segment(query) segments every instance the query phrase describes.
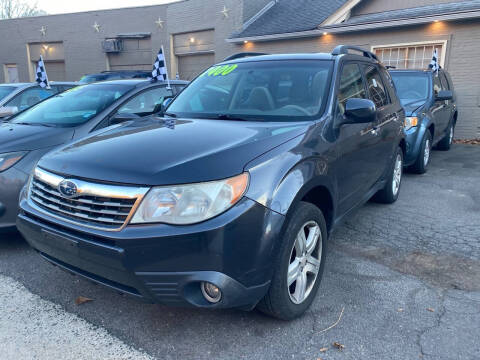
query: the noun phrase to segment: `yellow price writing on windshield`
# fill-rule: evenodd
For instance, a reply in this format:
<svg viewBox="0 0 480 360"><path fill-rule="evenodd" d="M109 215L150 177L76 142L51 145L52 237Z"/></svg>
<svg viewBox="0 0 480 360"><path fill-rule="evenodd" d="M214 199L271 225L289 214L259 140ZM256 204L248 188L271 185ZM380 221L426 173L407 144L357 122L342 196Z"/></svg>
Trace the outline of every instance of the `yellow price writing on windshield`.
<svg viewBox="0 0 480 360"><path fill-rule="evenodd" d="M238 66L237 64L232 64L234 65L215 66L211 68L202 74L200 77L207 76L225 76L233 72Z"/></svg>

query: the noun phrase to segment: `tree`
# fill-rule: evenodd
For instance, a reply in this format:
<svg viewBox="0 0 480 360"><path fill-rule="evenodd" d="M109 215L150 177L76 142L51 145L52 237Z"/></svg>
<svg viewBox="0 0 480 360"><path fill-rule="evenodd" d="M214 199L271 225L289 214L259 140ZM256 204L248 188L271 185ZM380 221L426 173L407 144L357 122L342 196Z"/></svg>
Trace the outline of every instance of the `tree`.
<svg viewBox="0 0 480 360"><path fill-rule="evenodd" d="M39 9L36 2L30 4L23 0L0 0L0 19L6 19L44 15L46 14L44 10Z"/></svg>

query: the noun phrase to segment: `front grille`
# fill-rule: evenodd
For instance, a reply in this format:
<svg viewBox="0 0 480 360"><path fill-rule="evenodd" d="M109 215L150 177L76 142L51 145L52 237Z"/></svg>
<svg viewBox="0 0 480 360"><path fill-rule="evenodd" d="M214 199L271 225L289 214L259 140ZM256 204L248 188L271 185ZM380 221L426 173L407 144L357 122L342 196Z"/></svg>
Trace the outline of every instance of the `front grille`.
<svg viewBox="0 0 480 360"><path fill-rule="evenodd" d="M77 186L79 195L69 199L59 191L59 184L67 179L37 168L31 181L29 195L32 202L41 209L57 217L81 225L108 230L119 230L126 225L135 210L136 206L148 189L142 188L108 185L77 180L68 178L69 181L73 181Z"/></svg>

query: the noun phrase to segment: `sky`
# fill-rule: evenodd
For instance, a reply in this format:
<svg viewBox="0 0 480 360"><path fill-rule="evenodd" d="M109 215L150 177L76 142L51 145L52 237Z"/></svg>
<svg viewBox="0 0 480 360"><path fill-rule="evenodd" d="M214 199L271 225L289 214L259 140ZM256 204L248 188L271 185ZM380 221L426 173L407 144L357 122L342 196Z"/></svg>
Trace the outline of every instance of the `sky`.
<svg viewBox="0 0 480 360"><path fill-rule="evenodd" d="M56 14L78 12L103 9L119 8L126 7L163 4L180 0L77 0L73 1L57 0L27 0L26 2L33 4L37 4L38 8L45 11L49 14Z"/></svg>

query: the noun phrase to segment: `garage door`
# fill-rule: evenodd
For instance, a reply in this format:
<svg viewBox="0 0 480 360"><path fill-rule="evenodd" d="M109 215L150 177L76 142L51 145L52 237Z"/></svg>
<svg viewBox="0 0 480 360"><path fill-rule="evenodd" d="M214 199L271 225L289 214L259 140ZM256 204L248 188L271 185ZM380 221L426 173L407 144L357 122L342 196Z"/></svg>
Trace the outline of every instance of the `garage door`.
<svg viewBox="0 0 480 360"><path fill-rule="evenodd" d="M189 81L192 80L203 71L215 63L215 54L196 54L194 55L187 55L178 57L178 67L179 71L180 79Z"/></svg>
<svg viewBox="0 0 480 360"><path fill-rule="evenodd" d="M64 62L45 62L45 65L48 76L50 81L66 81L66 77L65 64Z"/></svg>

